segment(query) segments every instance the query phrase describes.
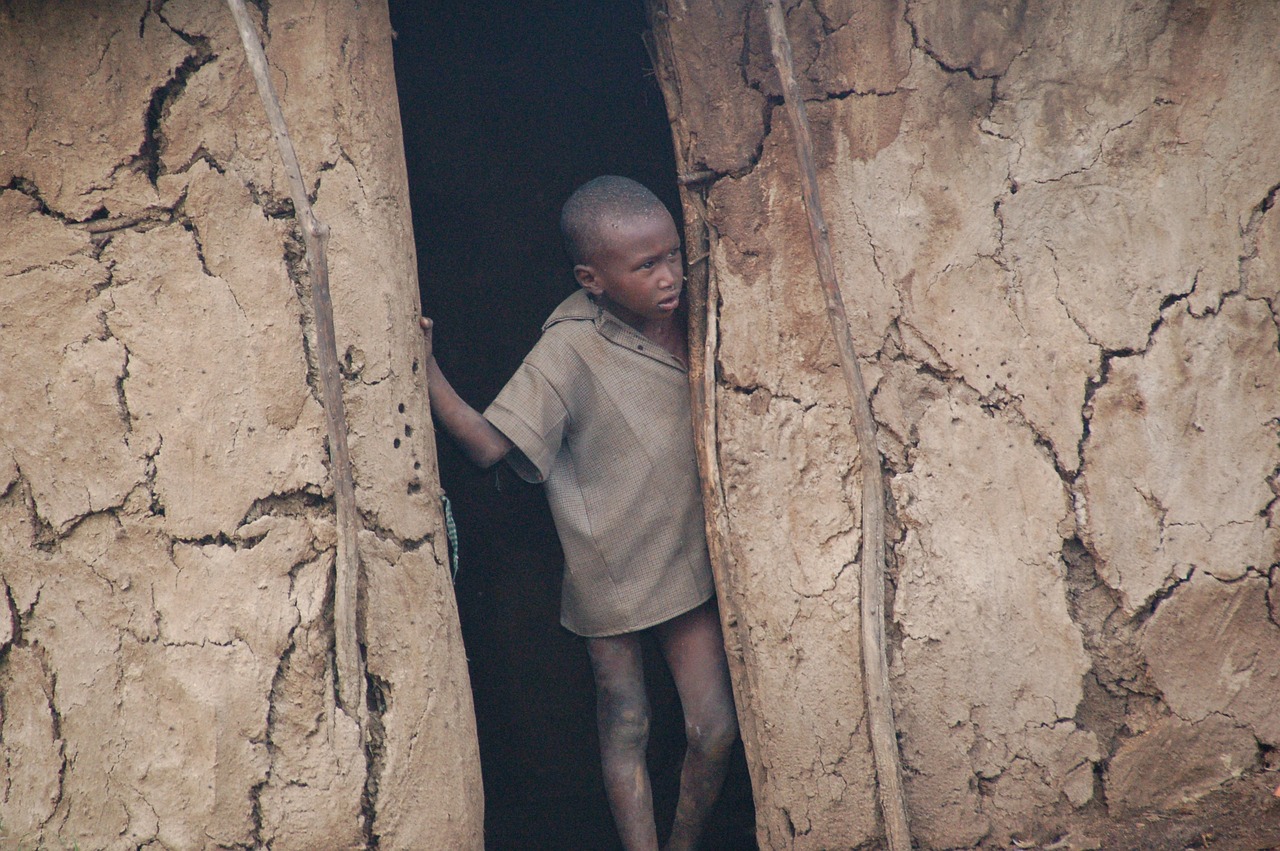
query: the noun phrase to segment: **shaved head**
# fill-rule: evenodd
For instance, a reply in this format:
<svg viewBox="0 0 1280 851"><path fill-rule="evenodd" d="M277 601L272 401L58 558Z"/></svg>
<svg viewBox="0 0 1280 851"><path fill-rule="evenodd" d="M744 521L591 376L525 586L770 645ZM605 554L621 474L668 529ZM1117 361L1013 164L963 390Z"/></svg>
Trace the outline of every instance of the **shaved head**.
<svg viewBox="0 0 1280 851"><path fill-rule="evenodd" d="M581 186L571 195L562 208L560 224L566 247L574 264L590 264L603 245L606 229L625 219L665 214L670 215L665 206L652 192L634 180L620 176L606 175L594 179Z"/></svg>

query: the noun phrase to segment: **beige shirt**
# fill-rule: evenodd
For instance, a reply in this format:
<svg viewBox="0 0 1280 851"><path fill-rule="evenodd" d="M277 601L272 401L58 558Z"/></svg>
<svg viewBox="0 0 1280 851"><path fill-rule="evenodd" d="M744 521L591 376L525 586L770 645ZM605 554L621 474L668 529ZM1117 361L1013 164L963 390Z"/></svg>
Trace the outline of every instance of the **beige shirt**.
<svg viewBox="0 0 1280 851"><path fill-rule="evenodd" d="M693 443L687 371L677 358L598 306L582 289L558 306L543 327L543 335L484 415L517 446L507 458L522 479L544 483L566 561L560 621L572 632L591 637L633 632L664 622L703 603L713 592Z"/></svg>

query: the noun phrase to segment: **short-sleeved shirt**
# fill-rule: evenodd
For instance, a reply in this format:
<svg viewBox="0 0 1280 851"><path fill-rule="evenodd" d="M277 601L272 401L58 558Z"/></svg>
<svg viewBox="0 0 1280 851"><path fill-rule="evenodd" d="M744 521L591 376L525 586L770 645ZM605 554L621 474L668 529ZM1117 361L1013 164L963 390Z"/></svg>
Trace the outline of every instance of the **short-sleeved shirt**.
<svg viewBox="0 0 1280 851"><path fill-rule="evenodd" d="M516 445L507 458L517 473L529 482L543 482L566 560L561 609L561 624L581 636L596 637L636 631L664 622L705 602L714 592L706 542L692 431L687 370L679 359L603 309L582 289L564 301L544 324L541 338L483 416Z"/></svg>

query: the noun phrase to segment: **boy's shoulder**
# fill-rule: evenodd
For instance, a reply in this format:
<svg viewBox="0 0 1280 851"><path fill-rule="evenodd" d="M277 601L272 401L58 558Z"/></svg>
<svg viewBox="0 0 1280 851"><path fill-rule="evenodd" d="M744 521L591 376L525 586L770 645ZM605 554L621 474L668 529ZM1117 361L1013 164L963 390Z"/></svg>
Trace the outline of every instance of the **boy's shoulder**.
<svg viewBox="0 0 1280 851"><path fill-rule="evenodd" d="M542 330L545 334L552 327L566 322L583 321L593 324L599 318L601 311L599 307L590 297L586 290L578 289L562 301L542 325Z"/></svg>
<svg viewBox="0 0 1280 851"><path fill-rule="evenodd" d="M579 289L560 303L542 325L541 335L530 354L534 355L540 352L545 356L555 353L561 358L571 351L588 357L601 346L607 345L603 311L590 297L586 291Z"/></svg>
<svg viewBox="0 0 1280 851"><path fill-rule="evenodd" d="M543 324L541 335L524 359L524 363L535 368L555 385L585 368L592 362L599 359L599 348L602 342L598 328L601 310L584 290L579 289L560 303Z"/></svg>

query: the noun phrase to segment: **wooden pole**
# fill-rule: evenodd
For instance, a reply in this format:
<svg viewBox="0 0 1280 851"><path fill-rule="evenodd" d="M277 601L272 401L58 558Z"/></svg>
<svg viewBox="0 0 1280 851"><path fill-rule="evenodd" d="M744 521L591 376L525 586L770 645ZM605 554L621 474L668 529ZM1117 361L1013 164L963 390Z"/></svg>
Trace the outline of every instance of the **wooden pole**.
<svg viewBox="0 0 1280 851"><path fill-rule="evenodd" d="M790 42L785 29L785 19L778 0L762 0L775 64L780 76L786 108L793 131L801 181L801 191L808 218L811 241L828 314L849 396L862 465L861 631L864 684L881 811L890 851L910 851L911 843L892 707L884 629L884 566L885 552L884 487L874 419L855 351L833 259L827 226L823 215L807 113L795 79Z"/></svg>
<svg viewBox="0 0 1280 851"><path fill-rule="evenodd" d="M310 280L323 406L326 414L331 474L333 480L337 530L337 550L334 572L334 617L337 705L364 728L365 708L365 673L359 647L357 613L360 520L356 506L340 373L339 369L327 261L328 226L315 216L270 75L263 46L242 0L227 0L284 166L297 219L302 231Z"/></svg>

